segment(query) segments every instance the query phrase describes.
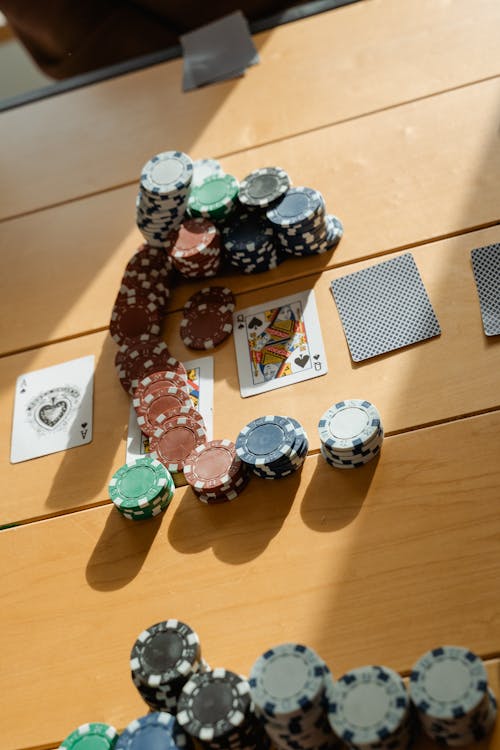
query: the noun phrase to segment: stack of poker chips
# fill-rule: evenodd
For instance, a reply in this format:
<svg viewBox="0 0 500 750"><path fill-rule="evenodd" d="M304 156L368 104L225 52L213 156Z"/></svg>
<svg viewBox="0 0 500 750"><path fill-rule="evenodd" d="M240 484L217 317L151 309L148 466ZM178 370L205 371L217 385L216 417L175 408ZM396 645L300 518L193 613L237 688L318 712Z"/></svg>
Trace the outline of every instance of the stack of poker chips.
<svg viewBox="0 0 500 750"><path fill-rule="evenodd" d="M189 214L193 217L204 217L216 221L221 221L227 218L234 210L239 189L239 184L237 180L234 176L218 172L207 177L199 184L193 186L190 193L188 202Z"/></svg>
<svg viewBox="0 0 500 750"><path fill-rule="evenodd" d="M197 447L187 458L184 467L184 473L186 480L193 490L200 501L206 504L216 504L230 501L239 496L248 483L248 477L243 462L237 457L235 445L231 441L225 439L211 441Z"/></svg>
<svg viewBox="0 0 500 750"><path fill-rule="evenodd" d="M157 306L161 315L166 313L170 290L173 280L173 265L163 250L143 244L133 255L128 262L123 275L117 301L124 296L133 296L144 297Z"/></svg>
<svg viewBox="0 0 500 750"><path fill-rule="evenodd" d="M159 371L170 371L186 381L186 372L182 363L172 356L166 344L157 337L147 334L131 339L125 339L115 356L115 365L120 382L126 392L132 396L140 381L149 374Z"/></svg>
<svg viewBox="0 0 500 750"><path fill-rule="evenodd" d="M183 219L187 206L193 171L193 162L187 154L177 151L167 151L154 156L144 165L140 178L140 187L136 202L136 216L137 226L150 246L162 247L166 240L168 233L179 226Z"/></svg>
<svg viewBox="0 0 500 750"><path fill-rule="evenodd" d="M397 673L387 667L379 666L365 666L350 671L335 681L327 681L326 694L326 703L329 722L334 732L350 750L406 750L412 742L414 731L414 725L410 701L403 681Z"/></svg>
<svg viewBox="0 0 500 750"><path fill-rule="evenodd" d="M277 750L311 750L337 748L340 743L329 725L325 711L324 702L326 681L325 677L329 672L325 664L313 650L300 644L285 643L268 650L252 666L249 679L250 689L254 707L254 712Z"/></svg>
<svg viewBox="0 0 500 750"><path fill-rule="evenodd" d="M342 225L339 219L333 215L327 214L324 199L319 191L306 187L293 187L288 190L281 201L267 211L267 218L276 231L282 252L291 256L305 257L305 256L321 254L334 248L342 237L343 233Z"/></svg>
<svg viewBox="0 0 500 750"><path fill-rule="evenodd" d="M174 716L166 712L154 712L134 720L128 725L120 736L115 746L116 750L153 750L159 748L163 750L192 750L193 745L190 739L180 727ZM95 750L102 747L96 745ZM88 750L94 750L93 746Z"/></svg>
<svg viewBox="0 0 500 750"><path fill-rule="evenodd" d="M183 316L180 326L180 334L185 346L198 350L212 349L223 341L233 332L233 313L235 308L234 297L231 291L224 287L207 287L198 291L188 299L183 308Z"/></svg>
<svg viewBox="0 0 500 750"><path fill-rule="evenodd" d="M427 651L415 664L410 675L409 689L411 699L416 709L419 721L426 734L434 741L452 747L460 747L481 740L491 731L496 721L497 709L496 699L488 685L487 675L483 662L476 654L465 648L453 646L444 646Z"/></svg>
<svg viewBox="0 0 500 750"><path fill-rule="evenodd" d="M175 716L179 697L184 686L193 675L206 669L201 653L200 641L195 631L186 624L176 619L170 619L152 625L139 635L131 650L130 665L132 679L141 696L153 711L167 711Z"/></svg>
<svg viewBox="0 0 500 750"><path fill-rule="evenodd" d="M84 750L85 747L92 748L99 748L99 750L113 750L116 746L118 738L118 732L113 726L102 723L86 723L78 727L65 738L59 747L59 750Z"/></svg>
<svg viewBox="0 0 500 750"><path fill-rule="evenodd" d="M173 479L168 470L159 461L148 455L136 459L120 467L113 475L108 488L110 498L120 513L129 520L144 520L158 515L166 509L170 503L174 493L175 487Z"/></svg>
<svg viewBox="0 0 500 750"><path fill-rule="evenodd" d="M142 433L151 438L158 427L173 417L180 416L201 420L202 418L194 408L189 394L189 390L186 378L172 371L156 371L145 377L139 382L135 390L132 403L137 415L137 421Z"/></svg>
<svg viewBox="0 0 500 750"><path fill-rule="evenodd" d="M376 407L367 400L351 399L336 403L324 412L318 424L318 429L321 442L321 453L328 464L336 468L347 469L353 469L364 465L378 455L382 445L384 433L380 415Z"/></svg>
<svg viewBox="0 0 500 750"><path fill-rule="evenodd" d="M275 415L267 415L256 419L246 425L240 432L236 441L236 451L238 456L255 476L266 479L279 479L289 476L301 468L307 455L308 447L308 441L306 433L298 421L292 418Z"/></svg>
<svg viewBox="0 0 500 750"><path fill-rule="evenodd" d="M185 685L178 700L177 709L177 719L180 725L189 736L194 739L199 747L214 750L266 750L270 744L267 736L253 714L249 685L246 679L228 670L218 668L213 670L193 675Z"/></svg>
<svg viewBox="0 0 500 750"><path fill-rule="evenodd" d="M242 212L222 229L223 242L226 260L230 268L245 274L254 274L267 271L276 268L281 261L281 257L275 245L273 230L260 214L256 212Z"/></svg>
<svg viewBox="0 0 500 750"><path fill-rule="evenodd" d="M219 270L222 258L220 232L210 220L202 217L186 218L178 229L172 230L167 237L165 248L174 267L184 278L193 279L215 276Z"/></svg>

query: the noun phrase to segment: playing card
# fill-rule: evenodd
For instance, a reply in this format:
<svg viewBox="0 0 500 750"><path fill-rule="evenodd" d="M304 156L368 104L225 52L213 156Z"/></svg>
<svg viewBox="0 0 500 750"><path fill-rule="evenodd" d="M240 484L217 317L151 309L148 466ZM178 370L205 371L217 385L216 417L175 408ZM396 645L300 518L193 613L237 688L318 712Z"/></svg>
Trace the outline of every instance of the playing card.
<svg viewBox="0 0 500 750"><path fill-rule="evenodd" d="M331 288L353 361L357 362L439 335L441 330L413 257L410 252L331 281Z"/></svg>
<svg viewBox="0 0 500 750"><path fill-rule="evenodd" d="M10 461L16 463L92 442L94 356L90 355L19 376L16 382Z"/></svg>
<svg viewBox="0 0 500 750"><path fill-rule="evenodd" d="M302 292L248 308L234 313L234 335L241 397L247 397L323 375L328 372L314 294L312 290Z"/></svg>
<svg viewBox="0 0 500 750"><path fill-rule="evenodd" d="M471 250L471 257L474 276L478 293L484 332L487 336L500 335L500 243Z"/></svg>
<svg viewBox="0 0 500 750"><path fill-rule="evenodd" d="M207 440L213 440L213 409L214 363L213 357L207 357L199 358L183 363L186 371L189 389L189 394L194 406L203 417L207 434ZM137 415L131 403L129 415L126 456L126 463L149 452L149 439L140 430L137 423Z"/></svg>

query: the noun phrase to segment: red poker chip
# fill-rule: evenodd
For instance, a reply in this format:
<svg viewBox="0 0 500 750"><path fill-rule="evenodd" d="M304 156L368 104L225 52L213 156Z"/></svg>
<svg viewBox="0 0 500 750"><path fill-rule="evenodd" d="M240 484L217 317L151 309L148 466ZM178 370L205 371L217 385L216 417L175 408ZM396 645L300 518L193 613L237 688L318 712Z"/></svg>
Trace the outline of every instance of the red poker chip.
<svg viewBox="0 0 500 750"><path fill-rule="evenodd" d="M198 499L205 504L210 505L229 502L237 498L243 491L249 483L249 476L245 475L234 489L222 492L214 493L205 493L203 492L195 493Z"/></svg>
<svg viewBox="0 0 500 750"><path fill-rule="evenodd" d="M141 297L133 296L119 296L116 301L112 312L110 324L110 333L112 337L118 344L122 344L127 338L135 338L144 333L157 336L160 332L160 316L158 307L153 303Z"/></svg>
<svg viewBox="0 0 500 750"><path fill-rule="evenodd" d="M139 383L147 374L162 370L174 372L182 377L186 377L186 372L183 364L173 357L165 344L165 348L160 351L155 350L146 357L142 359L136 359L128 369L131 385L130 392L132 396Z"/></svg>
<svg viewBox="0 0 500 750"><path fill-rule="evenodd" d="M187 458L184 468L184 473L189 484L197 491L209 491L228 484L241 472L242 463L236 453L235 444L228 439L211 441L197 447Z"/></svg>
<svg viewBox="0 0 500 750"><path fill-rule="evenodd" d="M130 393L132 393L132 381L136 376L142 367L142 363L148 362L146 370L153 371L149 367L149 363L157 360L158 356L171 357L170 353L166 344L160 340L153 340L151 341L139 342L128 347L122 356L122 362L118 370L118 374L124 388ZM163 367L155 367L154 370L163 370L169 368Z"/></svg>
<svg viewBox="0 0 500 750"><path fill-rule="evenodd" d="M186 258L191 255L196 255L202 250L209 248L215 240L219 238L220 234L217 228L210 220L203 218L191 218L183 221L178 229L168 234L165 246L168 253L171 258Z"/></svg>
<svg viewBox="0 0 500 750"><path fill-rule="evenodd" d="M137 286L126 286L123 282L120 287L117 299L121 297L140 297L145 299L157 306L160 314L165 314L167 307L167 297L162 294L158 294L153 291L150 291L152 285L146 282L144 282Z"/></svg>
<svg viewBox="0 0 500 750"><path fill-rule="evenodd" d="M145 270L149 268L164 269L168 270L168 262L167 255L164 249L153 247L144 242L129 260L126 267L126 270Z"/></svg>
<svg viewBox="0 0 500 750"><path fill-rule="evenodd" d="M164 426L158 428L150 439L150 448L155 457L171 472L179 472L183 470L184 462L188 455L199 445L206 441L206 432L193 420L181 418L167 422Z"/></svg>
<svg viewBox="0 0 500 750"><path fill-rule="evenodd" d="M136 408L136 401L138 402L149 393L153 393L158 389L162 388L165 384L182 389L189 395L189 387L186 378L174 371L159 370L149 374L139 382L137 387L134 392L134 399L133 404Z"/></svg>
<svg viewBox="0 0 500 750"><path fill-rule="evenodd" d="M163 416L169 413L176 413L181 407L185 406L192 407L191 399L185 390L165 384L163 387L157 388L152 392L146 392L136 405L136 398L133 402L137 415L137 421L140 428L143 433L151 437L159 426L157 421L158 417ZM161 424L165 421L162 419Z"/></svg>
<svg viewBox="0 0 500 750"><path fill-rule="evenodd" d="M193 349L209 349L213 348L227 338L232 332L232 312L228 308L212 303L203 303L189 309L185 313L180 325L181 338L186 346Z"/></svg>
<svg viewBox="0 0 500 750"><path fill-rule="evenodd" d="M206 429L205 423L202 414L195 409L190 398L190 403L159 415L156 420L156 427L162 426L166 421L170 421L173 418L189 418L196 422L204 429Z"/></svg>
<svg viewBox="0 0 500 750"><path fill-rule="evenodd" d="M204 303L216 304L224 306L233 312L235 308L235 299L231 290L227 287L215 286L209 286L201 289L196 292L188 299L184 305L184 311L187 312L192 308Z"/></svg>
<svg viewBox="0 0 500 750"><path fill-rule="evenodd" d="M129 376L129 370L131 366L132 358L136 356L136 352L140 350L141 356L145 357L149 356L149 353L156 350L161 351L166 345L158 337L145 334L136 339L128 339L122 344L115 357L115 364L118 376L123 387L126 392L130 392L131 383Z"/></svg>

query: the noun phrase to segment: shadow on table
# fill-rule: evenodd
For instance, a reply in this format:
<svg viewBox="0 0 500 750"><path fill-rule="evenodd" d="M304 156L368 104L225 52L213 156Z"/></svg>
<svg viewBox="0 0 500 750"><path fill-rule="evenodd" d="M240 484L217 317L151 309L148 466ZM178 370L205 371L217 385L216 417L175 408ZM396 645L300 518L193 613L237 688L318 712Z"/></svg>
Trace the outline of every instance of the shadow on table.
<svg viewBox="0 0 500 750"><path fill-rule="evenodd" d="M339 530L350 524L358 515L368 494L378 463L378 456L366 465L354 470L330 468L320 454L317 459L318 463L304 494L300 510L302 519L307 526L316 531L329 532Z"/></svg>
<svg viewBox="0 0 500 750"><path fill-rule="evenodd" d="M160 529L164 514L144 522L134 522L122 517L118 511L112 506L103 529L86 567L86 579L89 585L96 590L105 591L117 590L124 587L138 575Z"/></svg>
<svg viewBox="0 0 500 750"><path fill-rule="evenodd" d="M205 505L196 498L192 490L186 490L179 505L170 521L168 532L168 539L173 548L184 554L194 554L210 547L218 559L229 564L238 565L254 559L264 552L272 540L280 531L291 508L300 483L300 477L295 475L279 481L270 481L252 478L248 486L239 497L231 502L213 505Z"/></svg>

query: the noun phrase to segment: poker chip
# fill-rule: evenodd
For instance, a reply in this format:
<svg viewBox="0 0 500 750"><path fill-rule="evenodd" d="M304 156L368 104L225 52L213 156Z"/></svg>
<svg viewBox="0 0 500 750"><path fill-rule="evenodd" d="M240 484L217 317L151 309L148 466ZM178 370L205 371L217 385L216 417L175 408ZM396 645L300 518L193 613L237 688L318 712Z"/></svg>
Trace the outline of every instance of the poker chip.
<svg viewBox="0 0 500 750"><path fill-rule="evenodd" d="M486 669L480 657L466 648L454 646L442 646L426 652L415 664L410 675L409 688L411 700L416 709L420 724L428 736L439 743L459 747L481 739L489 733L495 724L497 712L496 700L488 684Z"/></svg>
<svg viewBox="0 0 500 750"><path fill-rule="evenodd" d="M276 201L283 197L290 187L290 179L287 173L282 169L278 167L268 167L254 170L241 181L238 197L241 203L248 206L264 208L270 206Z"/></svg>
<svg viewBox="0 0 500 750"><path fill-rule="evenodd" d="M276 267L281 262L282 258L275 245L274 232L272 228L260 214L247 212L240 214L237 218L222 229L222 234L225 256L227 262L231 268L243 273L257 273L266 271Z"/></svg>
<svg viewBox="0 0 500 750"><path fill-rule="evenodd" d="M186 313L192 308L205 303L217 304L222 306L233 312L235 308L235 299L231 290L227 287L215 286L211 286L202 288L196 292L188 299L184 305L184 312Z"/></svg>
<svg viewBox="0 0 500 750"><path fill-rule="evenodd" d="M351 399L336 403L326 410L319 420L318 429L321 445L321 454L328 464L336 468L351 469L363 466L378 455L382 445L384 434L381 418L377 408L369 401L358 399Z"/></svg>
<svg viewBox="0 0 500 750"><path fill-rule="evenodd" d="M180 328L180 335L185 345L190 348L199 350L212 349L226 339L233 331L232 310L227 307L216 302L204 302L184 310L184 316L181 321Z"/></svg>
<svg viewBox="0 0 500 750"><path fill-rule="evenodd" d="M135 338L143 334L148 334L156 337L160 332L160 319L158 307L156 305L144 298L135 296L120 296L115 303L111 316L110 327L110 333L114 341L120 345L130 338Z"/></svg>
<svg viewBox="0 0 500 750"><path fill-rule="evenodd" d="M200 184L192 188L188 203L189 209L192 216L201 216L217 220L225 218L230 214L234 207L236 198L238 194L239 184L235 177L231 175L217 173L208 177Z"/></svg>
<svg viewBox="0 0 500 750"><path fill-rule="evenodd" d="M189 739L181 729L174 716L166 712L155 712L134 720L125 729L117 741L116 750L146 750L146 748L162 748L162 750L181 750L192 747Z"/></svg>
<svg viewBox="0 0 500 750"><path fill-rule="evenodd" d="M166 242L166 247L170 258L173 265L180 274L187 278L200 278L213 275L218 271L222 259L221 250L220 233L212 221L202 217L195 217L184 220L178 229L169 233Z"/></svg>
<svg viewBox="0 0 500 750"><path fill-rule="evenodd" d="M181 224L186 210L193 171L193 164L188 155L177 151L168 151L156 155L144 165L140 179L140 188L136 203L136 223L147 242L151 247L162 248L170 232Z"/></svg>
<svg viewBox="0 0 500 750"><path fill-rule="evenodd" d="M150 247L147 243L143 243L131 257L127 263L125 273L134 271L137 272L151 273L151 271L158 271L159 276L163 278L167 278L170 271L170 264L166 253L163 248Z"/></svg>
<svg viewBox="0 0 500 750"><path fill-rule="evenodd" d="M150 440L150 448L154 457L158 459L170 472L182 472L185 461L195 448L206 441L206 430L192 419L180 417L176 419L169 420L163 425L157 428Z"/></svg>
<svg viewBox="0 0 500 750"><path fill-rule="evenodd" d="M118 739L118 732L113 726L102 723L87 723L81 725L67 736L60 745L59 750L114 750Z"/></svg>
<svg viewBox="0 0 500 750"><path fill-rule="evenodd" d="M252 473L259 478L268 479L281 479L291 475L301 468L307 455L309 445L307 435L298 421L290 417L271 415L255 419L244 427L240 432L236 441L236 453Z"/></svg>
<svg viewBox="0 0 500 750"><path fill-rule="evenodd" d="M188 735L199 742L204 747L209 747L215 750L226 748L257 750L268 746L268 741L263 731L255 720L251 708L250 688L246 679L226 669L219 668L196 674L185 684L178 701L177 720Z"/></svg>
<svg viewBox="0 0 500 750"><path fill-rule="evenodd" d="M315 750L320 747L333 748L337 746L338 742L326 718L324 704L326 677L329 673L327 666L312 649L300 644L292 643L284 643L269 649L256 660L250 671L249 682L255 715L276 747L294 749L298 747L308 750Z"/></svg>
<svg viewBox="0 0 500 750"><path fill-rule="evenodd" d="M411 741L413 728L409 697L402 679L396 672L384 666L364 666L350 671L335 681L328 681L326 685L326 703L329 722L334 732L349 748L363 750L378 747L397 750L405 750Z"/></svg>
<svg viewBox="0 0 500 750"><path fill-rule="evenodd" d="M237 455L235 445L230 440L224 439L222 440L215 440L199 445L186 459L184 465L184 476L200 501L206 504L217 504L231 501L237 498L248 484L248 476L244 465Z"/></svg>
<svg viewBox="0 0 500 750"><path fill-rule="evenodd" d="M224 174L221 166L219 162L212 158L206 158L193 161L193 172L192 185L197 186L202 184L204 180L213 175L220 175Z"/></svg>
<svg viewBox="0 0 500 750"><path fill-rule="evenodd" d="M131 520L143 520L154 516L166 510L173 496L174 490L174 484L170 474L161 463L149 454L136 459L120 467L113 475L108 488L110 498L122 515Z"/></svg>
<svg viewBox="0 0 500 750"><path fill-rule="evenodd" d="M158 426L157 417L175 413L182 407L192 408L192 403L186 386L180 387L171 384L162 377L155 377L156 373L153 373L152 377L141 380L134 393L133 405L136 411L138 425L144 434L151 437Z"/></svg>
<svg viewBox="0 0 500 750"><path fill-rule="evenodd" d="M161 341L150 340L129 345L122 354L118 374L123 387L132 395L142 379L147 375L159 371L171 371L186 380L186 372L184 366L175 358L170 353L166 344Z"/></svg>

